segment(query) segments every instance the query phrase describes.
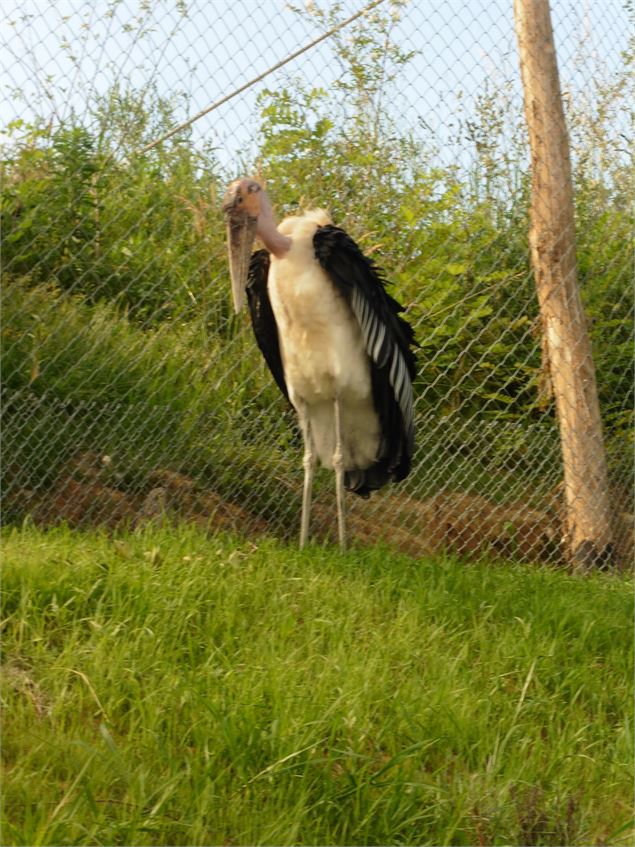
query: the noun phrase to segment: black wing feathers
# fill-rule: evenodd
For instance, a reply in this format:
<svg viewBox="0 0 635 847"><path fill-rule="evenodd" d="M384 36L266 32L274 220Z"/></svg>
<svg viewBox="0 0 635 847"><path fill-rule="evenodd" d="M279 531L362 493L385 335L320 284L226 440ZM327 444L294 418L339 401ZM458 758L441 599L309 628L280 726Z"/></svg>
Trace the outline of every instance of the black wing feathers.
<svg viewBox="0 0 635 847"><path fill-rule="evenodd" d="M318 228L313 240L316 257L335 285L348 302L360 326L366 350L371 360L371 375L374 405L380 420L382 436L376 461L369 469L346 472L346 486L364 497L390 480L402 480L409 472L414 446L414 419L412 385L416 369L415 357L411 347L416 344L411 326L399 314L404 309L385 289L385 280L373 261L365 256L354 241L342 229L329 225Z"/></svg>
<svg viewBox="0 0 635 847"><path fill-rule="evenodd" d="M280 351L277 327L268 294L268 276L270 263L269 252L263 249L253 253L250 260L247 289L247 295L252 324L257 343L275 380L284 396L289 400Z"/></svg>

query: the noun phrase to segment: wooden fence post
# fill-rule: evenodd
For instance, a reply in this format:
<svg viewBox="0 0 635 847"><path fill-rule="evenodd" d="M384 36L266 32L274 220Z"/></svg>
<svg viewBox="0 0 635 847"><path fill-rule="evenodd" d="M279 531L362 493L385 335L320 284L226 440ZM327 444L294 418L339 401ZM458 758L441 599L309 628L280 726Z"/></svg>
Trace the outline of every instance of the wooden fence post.
<svg viewBox="0 0 635 847"><path fill-rule="evenodd" d="M530 141L532 182L530 248L548 360L559 424L563 459L565 499L567 513L566 550L569 561L578 568L607 565L612 553L608 480L596 381L586 321L577 284L573 196L570 156L548 0L515 0L514 7L526 117Z"/></svg>

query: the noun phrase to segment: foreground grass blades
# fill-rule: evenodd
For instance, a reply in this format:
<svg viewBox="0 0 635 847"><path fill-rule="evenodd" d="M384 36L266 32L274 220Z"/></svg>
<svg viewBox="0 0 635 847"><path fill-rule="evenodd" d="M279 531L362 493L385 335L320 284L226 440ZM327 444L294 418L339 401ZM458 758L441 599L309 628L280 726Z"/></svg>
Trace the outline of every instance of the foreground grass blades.
<svg viewBox="0 0 635 847"><path fill-rule="evenodd" d="M96 533L13 531L4 535L4 817L3 844L617 844L631 842L632 584L623 576L580 577L549 569L465 563L449 559L415 561L383 549L339 551L316 547L303 551L266 541L255 544L226 537L211 538L185 526L112 537Z"/></svg>

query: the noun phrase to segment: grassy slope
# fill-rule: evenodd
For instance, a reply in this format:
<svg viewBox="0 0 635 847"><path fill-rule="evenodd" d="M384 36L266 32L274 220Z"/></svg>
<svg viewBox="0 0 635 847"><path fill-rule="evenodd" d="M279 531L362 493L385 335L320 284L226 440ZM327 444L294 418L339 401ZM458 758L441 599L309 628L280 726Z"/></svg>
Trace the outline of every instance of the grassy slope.
<svg viewBox="0 0 635 847"><path fill-rule="evenodd" d="M590 844L630 842L631 793L632 596L628 579L608 576L578 577L551 570L439 560L415 561L378 549L341 553L318 547L305 552L266 541L257 548L230 538L211 539L186 527L110 539L97 533L14 531L5 536L4 603L4 843L53 844L488 844Z"/></svg>

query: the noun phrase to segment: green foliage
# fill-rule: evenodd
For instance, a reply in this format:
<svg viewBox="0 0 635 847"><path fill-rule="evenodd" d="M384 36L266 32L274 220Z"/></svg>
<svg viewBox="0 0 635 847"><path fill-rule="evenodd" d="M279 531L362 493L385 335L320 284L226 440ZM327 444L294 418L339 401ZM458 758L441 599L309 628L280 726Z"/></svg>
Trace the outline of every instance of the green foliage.
<svg viewBox="0 0 635 847"><path fill-rule="evenodd" d="M225 327L228 315L225 297L218 282L225 269L222 218L214 201L218 180L214 158L199 154L180 140L146 156L120 150L112 136L117 127L133 143L144 140L146 125L155 128L146 107L130 95L120 99L113 92L104 105L103 132L92 133L78 124L54 129L29 128L8 152L3 164L2 215L4 272L57 286L70 293L81 293L91 304L103 300L114 302L148 327L167 319L200 316L217 330ZM159 100L153 108L165 111L168 107Z"/></svg>
<svg viewBox="0 0 635 847"><path fill-rule="evenodd" d="M97 228L99 206L97 185L99 181L100 164L95 156L93 138L81 126L60 130L54 134L39 128L29 128L15 154L4 165L2 203L3 254L5 270L18 274L32 273L43 280L56 275L61 286L69 288L87 277L94 282L99 270L95 267Z"/></svg>
<svg viewBox="0 0 635 847"><path fill-rule="evenodd" d="M275 543L245 544L221 535L212 539L190 528L171 527L116 536L26 529L5 534L3 590L4 844L570 844L630 844L632 813L632 586L629 577L578 577L545 568L460 563L451 559L410 560L379 548L349 552L315 548L300 552Z"/></svg>

